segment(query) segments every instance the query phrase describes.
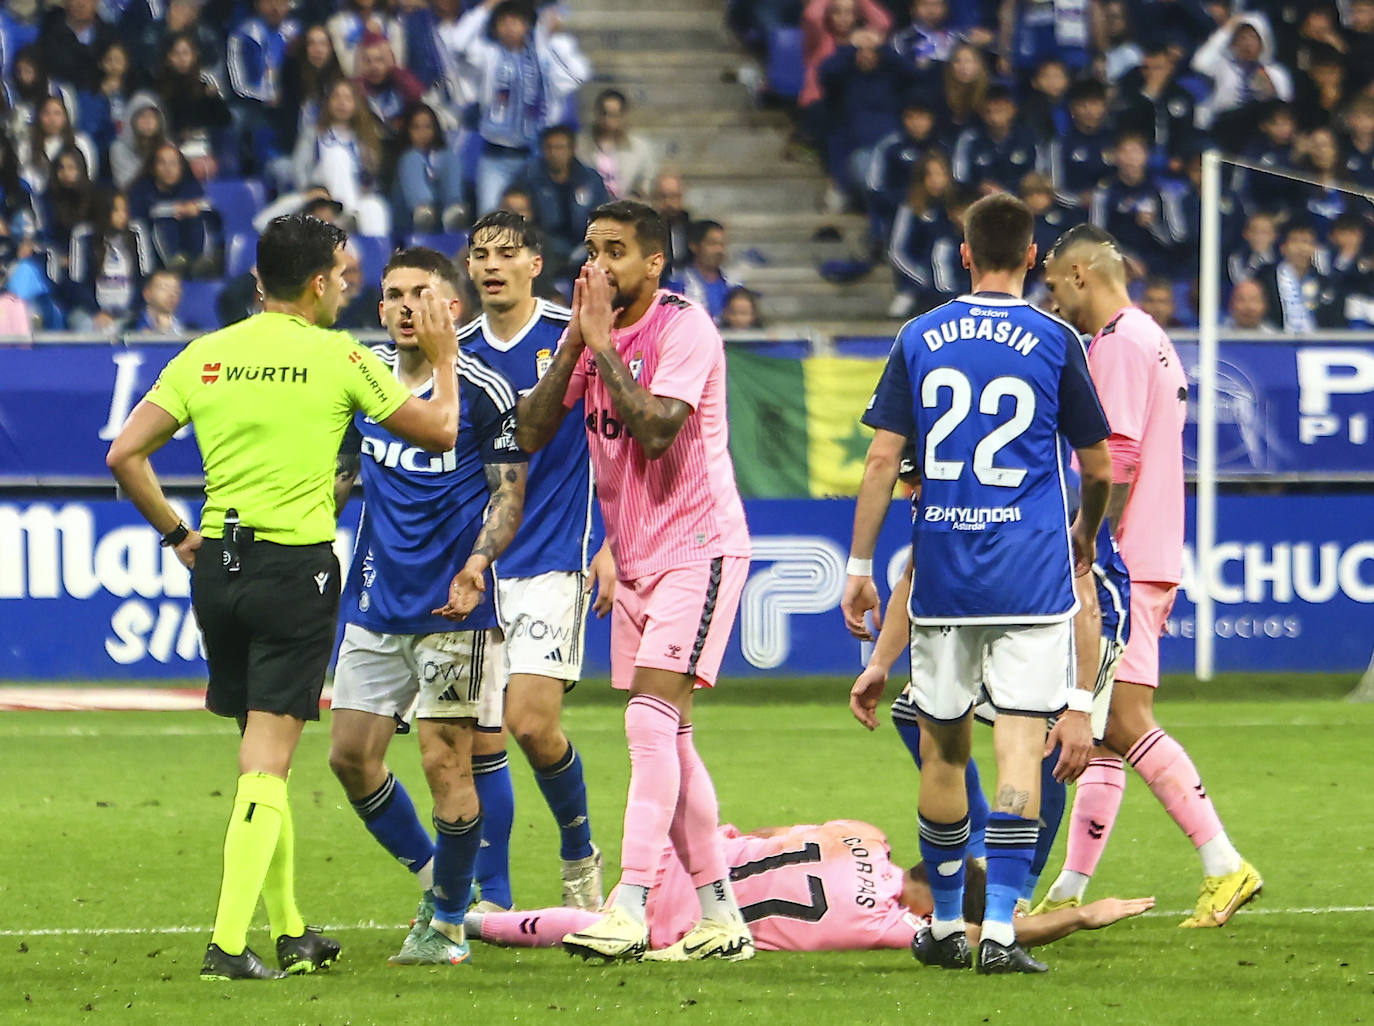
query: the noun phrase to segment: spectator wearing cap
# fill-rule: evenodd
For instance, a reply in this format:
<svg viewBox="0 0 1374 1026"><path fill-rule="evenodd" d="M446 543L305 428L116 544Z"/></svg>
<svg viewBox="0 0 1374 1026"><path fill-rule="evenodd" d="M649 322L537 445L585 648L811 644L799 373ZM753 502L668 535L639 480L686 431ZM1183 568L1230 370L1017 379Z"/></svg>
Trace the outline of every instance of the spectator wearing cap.
<svg viewBox="0 0 1374 1026"><path fill-rule="evenodd" d="M999 71L1005 75L1014 70L1024 76L1042 61L1051 57L1058 57L1070 68L1076 71L1087 67L1090 50L1090 0L1000 0L998 21L1000 26L999 50L1004 56Z"/></svg>
<svg viewBox="0 0 1374 1026"><path fill-rule="evenodd" d="M1115 147L1116 171L1094 191L1091 206L1091 223L1110 233L1117 241L1123 253L1138 260L1153 274L1167 274L1177 251L1186 238L1187 224L1176 193L1163 191L1150 174L1148 167L1149 151L1145 138L1133 132L1119 136Z"/></svg>
<svg viewBox="0 0 1374 1026"><path fill-rule="evenodd" d="M1017 120L1017 105L1010 89L1001 85L994 85L987 92L980 112L982 124L967 129L959 136L952 163L952 172L955 180L984 194L1000 190L1013 190L1024 176L1037 168L1037 139L1029 125Z"/></svg>
<svg viewBox="0 0 1374 1026"><path fill-rule="evenodd" d="M102 77L99 61L106 48L118 38L115 28L97 14L97 0L66 0L65 6L52 8L45 17L40 30L38 43L42 64L47 74L80 90L94 92L99 88Z"/></svg>
<svg viewBox="0 0 1374 1026"><path fill-rule="evenodd" d="M949 16L948 0L913 0L910 9L911 24L891 35L890 46L916 72L915 90L926 99L938 97L941 92L943 68L959 38L948 26Z"/></svg>
<svg viewBox="0 0 1374 1026"><path fill-rule="evenodd" d="M406 110L420 101L425 91L419 79L407 69L398 65L391 43L386 36L369 34L359 43L355 65L358 73L355 81L373 114L386 129L387 138L395 138L399 133L403 116Z"/></svg>
<svg viewBox="0 0 1374 1026"><path fill-rule="evenodd" d="M1069 90L1068 97L1072 128L1063 137L1052 140L1049 149L1049 168L1056 190L1065 201L1087 205L1095 188L1109 174L1111 167L1109 156L1113 138L1111 125L1107 116L1106 89L1097 80L1087 79L1075 83Z"/></svg>
<svg viewBox="0 0 1374 1026"><path fill-rule="evenodd" d="M1275 103L1261 110L1258 123L1259 135L1241 152L1248 162L1276 172L1295 171L1294 153L1296 137L1296 124L1291 107L1284 103ZM1238 167L1232 175L1231 190L1239 197L1246 212L1264 211L1282 212L1301 204L1304 187L1282 174L1253 173Z"/></svg>
<svg viewBox="0 0 1374 1026"><path fill-rule="evenodd" d="M374 39L380 38L390 42L393 63L404 64L406 52L405 32L401 21L390 13L384 0L345 0L338 11L328 18L326 25L341 67L346 75L353 77L365 74L359 64L361 49Z"/></svg>
<svg viewBox="0 0 1374 1026"><path fill-rule="evenodd" d="M652 148L643 137L630 131L628 125L628 101L623 93L616 89L605 89L595 98L593 123L589 131L582 137L580 148L581 159L601 176L612 197L644 200L649 196L656 167L656 163Z"/></svg>
<svg viewBox="0 0 1374 1026"><path fill-rule="evenodd" d="M713 320L719 319L725 308L727 298L735 284L727 278L722 269L727 259L727 244L725 228L720 222L702 219L692 222L689 237L691 260L677 279L669 284L669 288L706 310Z"/></svg>
<svg viewBox="0 0 1374 1026"><path fill-rule="evenodd" d="M447 42L460 59L462 73L482 112L477 129L484 143L476 169L477 216L495 209L502 193L530 159L544 129L561 121L568 97L590 76L590 66L576 49L557 45L548 25L535 22L531 9L515 0L486 0L461 18Z"/></svg>
<svg viewBox="0 0 1374 1026"><path fill-rule="evenodd" d="M912 170L922 154L936 142L936 119L929 105L914 97L903 105L900 128L887 136L874 148L866 178L868 206L873 223L875 238L886 238L890 232L893 218L910 185Z"/></svg>
<svg viewBox="0 0 1374 1026"><path fill-rule="evenodd" d="M1246 278L1237 282L1230 296L1227 315L1222 322L1221 328L1239 331L1261 332L1271 334L1275 332L1275 328L1268 318L1268 305L1265 291L1254 279Z"/></svg>
<svg viewBox="0 0 1374 1026"><path fill-rule="evenodd" d="M1177 80L1173 48L1161 40L1145 45L1139 66L1126 73L1118 83L1113 109L1113 121L1119 130L1135 132L1145 136L1153 149L1165 155L1169 172L1176 174L1182 171L1188 154L1195 148L1195 102L1192 96Z"/></svg>
<svg viewBox="0 0 1374 1026"><path fill-rule="evenodd" d="M1280 258L1276 246L1278 236L1276 216L1271 213L1260 211L1247 217L1242 233L1242 242L1227 255L1226 266L1228 279L1233 285L1243 280L1251 279L1263 268L1276 262Z"/></svg>
<svg viewBox="0 0 1374 1026"><path fill-rule="evenodd" d="M947 158L940 150L930 150L916 163L907 197L898 209L889 243L889 259L894 271L896 294L888 311L889 317L902 318L919 309L928 309L958 293L964 280L958 252L963 233L956 219L959 205Z"/></svg>
<svg viewBox="0 0 1374 1026"><path fill-rule="evenodd" d="M1030 81L1030 87L1025 96L1022 105L1023 120L1029 125L1039 139L1046 140L1067 133L1072 125L1067 102L1067 95L1071 82L1068 70L1063 61L1057 58L1048 58L1036 66Z"/></svg>
<svg viewBox="0 0 1374 1026"><path fill-rule="evenodd" d="M1311 332L1319 326L1319 320L1327 320L1324 299L1331 298L1332 290L1321 259L1317 233L1311 225L1296 220L1286 227L1280 247L1281 260L1258 271L1254 279L1265 289L1268 308L1274 320L1285 333Z"/></svg>
<svg viewBox="0 0 1374 1026"><path fill-rule="evenodd" d="M289 17L289 0L255 0L254 13L235 28L228 37L226 61L233 109L252 165L260 170L283 150L295 112L283 109L283 78L287 57L299 34L298 22Z"/></svg>
<svg viewBox="0 0 1374 1026"><path fill-rule="evenodd" d="M1293 84L1290 72L1275 60L1269 23L1262 14L1234 14L1214 32L1192 57L1192 68L1213 80L1212 94L1198 107L1198 126L1213 131L1223 146L1238 151L1248 135L1259 105L1276 99L1287 102L1293 100Z"/></svg>
<svg viewBox="0 0 1374 1026"><path fill-rule="evenodd" d="M447 144L444 131L434 110L426 104L418 103L409 108L404 117L400 135L406 147L399 158L392 204L393 224L398 234L405 234L412 230L428 232L441 228L445 231L458 231L467 223L466 186L461 154Z"/></svg>
<svg viewBox="0 0 1374 1026"><path fill-rule="evenodd" d="M1346 132L1345 145L1344 176L1365 188L1374 188L1374 96L1360 95L1350 102L1343 113L1342 122Z"/></svg>
<svg viewBox="0 0 1374 1026"><path fill-rule="evenodd" d="M914 82L914 73L891 49L883 46L881 36L865 28L855 34L852 43L841 47L821 65L820 75L827 109L828 131L826 145L828 166L832 187L852 197L861 197L870 158L876 145L899 126L902 100Z"/></svg>
<svg viewBox="0 0 1374 1026"><path fill-rule="evenodd" d="M610 198L604 182L596 172L578 160L574 156L575 135L569 126L559 125L544 130L540 156L530 160L515 183L530 194L535 221L543 236L543 255L550 279L557 280L573 276L585 259L584 234L590 212Z"/></svg>

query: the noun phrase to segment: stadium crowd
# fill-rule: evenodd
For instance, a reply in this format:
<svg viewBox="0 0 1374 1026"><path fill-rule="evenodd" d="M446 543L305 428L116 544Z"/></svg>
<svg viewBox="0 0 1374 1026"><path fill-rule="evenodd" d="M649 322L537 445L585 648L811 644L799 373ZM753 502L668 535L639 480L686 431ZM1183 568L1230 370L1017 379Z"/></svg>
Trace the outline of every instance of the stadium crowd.
<svg viewBox="0 0 1374 1026"><path fill-rule="evenodd" d="M1374 0L1296 5L1258 0L985 0L954 4L941 0L735 0L731 20L745 42L767 51L774 88L796 97L799 131L821 154L830 178L829 209L863 209L871 220L875 252L887 252L897 287L893 317L927 309L961 292L961 214L973 199L998 189L1018 194L1035 209L1040 250L1067 228L1087 220L1115 235L1134 265L1137 294L1163 325L1195 324L1201 152L1213 144L1257 167L1304 176L1311 183L1237 168L1225 180L1222 214L1228 328L1293 331L1374 324L1369 232L1374 216L1369 198L1340 190L1341 183L1374 190Z"/></svg>
<svg viewBox="0 0 1374 1026"><path fill-rule="evenodd" d="M549 290L566 300L582 254L582 228L591 209L612 198L656 198L673 223L680 285L721 313L731 286L719 272L725 241L719 224L689 237L680 179L658 176L654 150L630 128L625 94L611 87L596 95L592 123L579 133L576 94L592 73L573 36L561 30L557 8L516 0L300 0L68 0L63 7L7 2L0 17L0 58L5 120L0 140L0 250L7 322L14 329L180 332L229 324L258 308L252 261L257 235L275 215L305 210L350 229L355 298L339 322L346 327L376 327L376 287L386 255L402 242L425 242L455 254L474 218L499 206L529 215L546 235Z"/></svg>

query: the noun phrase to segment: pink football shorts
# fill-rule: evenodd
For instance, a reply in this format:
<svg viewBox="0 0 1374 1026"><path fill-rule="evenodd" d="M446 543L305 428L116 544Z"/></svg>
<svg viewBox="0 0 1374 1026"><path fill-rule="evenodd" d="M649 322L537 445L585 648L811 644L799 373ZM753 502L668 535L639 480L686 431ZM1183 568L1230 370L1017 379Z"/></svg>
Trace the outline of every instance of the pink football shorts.
<svg viewBox="0 0 1374 1026"><path fill-rule="evenodd" d="M671 568L631 581L618 580L612 614L611 637L612 684L617 689L630 690L635 666L667 670L694 676L698 687L714 686L737 613L750 562L746 557L722 556L709 561Z"/></svg>
<svg viewBox="0 0 1374 1026"><path fill-rule="evenodd" d="M1116 671L1117 682L1137 684L1155 688L1159 687L1159 641L1164 631L1168 616L1173 606L1177 589L1176 585L1132 581L1130 588L1130 636L1124 654Z"/></svg>

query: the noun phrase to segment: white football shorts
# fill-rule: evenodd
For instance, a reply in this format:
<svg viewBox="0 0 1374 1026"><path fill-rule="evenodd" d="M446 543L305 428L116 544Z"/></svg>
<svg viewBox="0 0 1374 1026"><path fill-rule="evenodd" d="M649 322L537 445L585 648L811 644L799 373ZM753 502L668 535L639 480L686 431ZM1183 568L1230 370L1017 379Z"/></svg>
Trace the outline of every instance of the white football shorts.
<svg viewBox="0 0 1374 1026"><path fill-rule="evenodd" d="M586 576L580 572L550 572L533 577L497 578L497 609L505 634L506 657L510 673L538 675L573 684L580 679L588 598L584 591Z"/></svg>
<svg viewBox="0 0 1374 1026"><path fill-rule="evenodd" d="M347 624L336 665L331 704L332 709L350 709L408 721L413 717L425 719L476 719L479 731L498 732L502 727L505 687L508 678L501 630L495 628L472 631L456 631L419 635L381 634L354 624Z"/></svg>
<svg viewBox="0 0 1374 1026"><path fill-rule="evenodd" d="M985 625L911 626L911 682L904 694L924 718L939 722L956 722L984 697L994 713L1053 716L1065 708L1067 689L1073 685L1074 673L1072 619L1054 623L1029 625Z"/></svg>

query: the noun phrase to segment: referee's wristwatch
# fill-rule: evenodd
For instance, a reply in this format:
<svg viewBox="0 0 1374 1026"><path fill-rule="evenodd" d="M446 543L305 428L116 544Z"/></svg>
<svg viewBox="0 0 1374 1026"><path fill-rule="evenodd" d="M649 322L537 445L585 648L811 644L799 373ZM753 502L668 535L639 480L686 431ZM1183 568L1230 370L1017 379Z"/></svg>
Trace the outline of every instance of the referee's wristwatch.
<svg viewBox="0 0 1374 1026"><path fill-rule="evenodd" d="M162 536L160 543L162 547L175 547L182 543L189 535L189 530L183 521L179 521L177 525L171 530Z"/></svg>

